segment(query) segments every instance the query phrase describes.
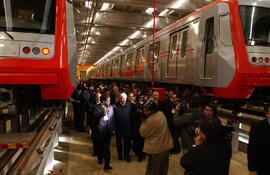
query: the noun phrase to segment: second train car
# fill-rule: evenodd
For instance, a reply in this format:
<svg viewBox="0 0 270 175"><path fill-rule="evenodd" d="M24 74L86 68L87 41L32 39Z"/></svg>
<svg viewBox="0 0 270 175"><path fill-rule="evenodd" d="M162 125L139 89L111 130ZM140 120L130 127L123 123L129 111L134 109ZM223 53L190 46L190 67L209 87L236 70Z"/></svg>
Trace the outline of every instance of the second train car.
<svg viewBox="0 0 270 175"><path fill-rule="evenodd" d="M198 87L205 94L220 98L233 99L247 99L254 93L255 89L270 86L270 13L270 2L265 0L218 0L187 16L162 30L156 34L154 50L154 82L171 83L179 85L192 86ZM149 37L106 61L96 66L93 70L89 71L89 78L141 81L151 81L152 69L153 40Z"/></svg>

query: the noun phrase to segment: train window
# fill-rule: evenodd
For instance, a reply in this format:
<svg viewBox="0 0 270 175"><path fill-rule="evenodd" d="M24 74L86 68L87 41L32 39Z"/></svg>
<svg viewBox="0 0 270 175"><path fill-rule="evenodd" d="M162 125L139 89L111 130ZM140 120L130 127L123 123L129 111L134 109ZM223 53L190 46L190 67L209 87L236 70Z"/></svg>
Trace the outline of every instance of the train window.
<svg viewBox="0 0 270 175"><path fill-rule="evenodd" d="M186 55L186 51L188 38L188 30L184 30L186 31L182 32L182 38L181 53L181 57L184 57Z"/></svg>
<svg viewBox="0 0 270 175"><path fill-rule="evenodd" d="M250 6L241 6L239 7L240 13L242 26L245 39L246 45L251 46L264 46L269 47L270 45L270 29L269 31L270 25L270 18L269 16L270 10L269 8Z"/></svg>
<svg viewBox="0 0 270 175"><path fill-rule="evenodd" d="M116 59L115 62L114 66L114 70L118 70L119 66L119 59Z"/></svg>
<svg viewBox="0 0 270 175"><path fill-rule="evenodd" d="M160 46L160 42L156 42L158 43L155 43L154 50L154 64L155 64L157 63L159 59L158 56L159 58ZM153 43L149 48L149 49L148 64L152 64L153 54Z"/></svg>
<svg viewBox="0 0 270 175"><path fill-rule="evenodd" d="M204 78L211 78L213 77L214 69L214 57L213 53L214 49L214 17L210 17L212 18L207 19L205 25L205 38L204 36L205 44L205 51L204 58L203 62L204 62L203 74Z"/></svg>
<svg viewBox="0 0 270 175"><path fill-rule="evenodd" d="M29 32L38 33L50 34L54 34L55 28L55 12L56 0L38 0L40 1L34 0L10 0L6 1L0 2L0 27L5 29L8 31Z"/></svg>
<svg viewBox="0 0 270 175"><path fill-rule="evenodd" d="M120 71L121 71L125 69L125 63L124 65L125 61L125 55L122 55L120 59L121 59L120 64Z"/></svg>
<svg viewBox="0 0 270 175"><path fill-rule="evenodd" d="M170 59L173 59L174 57L175 54L176 56L177 52L177 41L178 35L176 34L172 36L171 42L171 46Z"/></svg>
<svg viewBox="0 0 270 175"><path fill-rule="evenodd" d="M136 62L136 66L143 64L143 58L144 52L144 48L143 47L138 49L137 48Z"/></svg>
<svg viewBox="0 0 270 175"><path fill-rule="evenodd" d="M206 20L205 33L206 51L206 53L213 53L214 45L214 17L212 17Z"/></svg>
<svg viewBox="0 0 270 175"><path fill-rule="evenodd" d="M133 53L129 53L127 56L127 60L126 64L127 68L133 67L132 66L132 59Z"/></svg>
<svg viewBox="0 0 270 175"><path fill-rule="evenodd" d="M231 46L232 44L231 28L230 23L230 18L229 14L223 14L225 15L220 15L219 18L220 19L219 22L219 29L220 41L226 46Z"/></svg>

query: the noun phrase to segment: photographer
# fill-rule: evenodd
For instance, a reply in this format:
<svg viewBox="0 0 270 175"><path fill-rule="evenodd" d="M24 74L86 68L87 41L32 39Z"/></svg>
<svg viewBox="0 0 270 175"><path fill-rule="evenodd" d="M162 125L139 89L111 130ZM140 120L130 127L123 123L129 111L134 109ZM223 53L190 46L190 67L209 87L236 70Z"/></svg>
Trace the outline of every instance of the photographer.
<svg viewBox="0 0 270 175"><path fill-rule="evenodd" d="M193 97L189 99L186 104L186 111L183 115L179 115L180 110L176 110L174 115L173 122L174 127L182 129L181 130L181 135L180 133L182 144L183 154L184 154L191 148L194 143L194 137L196 136L195 132L195 128L197 128L202 117L202 113L200 107L200 99L197 97Z"/></svg>
<svg viewBox="0 0 270 175"><path fill-rule="evenodd" d="M140 132L141 136L145 138L144 146L143 151L149 154L149 158L145 175L166 175L168 170L169 162L169 151L173 146L172 137L167 124L166 118L162 112L159 112L156 104L154 100L150 99L144 106L143 113L144 111L144 119L142 123L140 128Z"/></svg>
<svg viewBox="0 0 270 175"><path fill-rule="evenodd" d="M230 160L232 155L230 140L226 138L229 132L230 132L230 128L223 126L218 120L214 119L209 119L205 118L200 121L200 127L199 136L195 138L195 144L196 146L192 148L185 154L183 156L180 163L185 170L185 175L228 175L229 171Z"/></svg>

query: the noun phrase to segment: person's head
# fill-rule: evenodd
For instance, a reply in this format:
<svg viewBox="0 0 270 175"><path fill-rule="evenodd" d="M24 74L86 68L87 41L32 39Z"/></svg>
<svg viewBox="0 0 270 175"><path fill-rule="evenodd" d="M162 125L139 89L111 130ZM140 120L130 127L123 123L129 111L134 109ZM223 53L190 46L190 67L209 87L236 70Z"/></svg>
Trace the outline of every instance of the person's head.
<svg viewBox="0 0 270 175"><path fill-rule="evenodd" d="M132 91L132 92L134 95L135 97L137 94L137 90L134 88Z"/></svg>
<svg viewBox="0 0 270 175"><path fill-rule="evenodd" d="M111 94L110 90L107 89L104 93L105 95L109 95L110 97L110 92Z"/></svg>
<svg viewBox="0 0 270 175"><path fill-rule="evenodd" d="M226 132L228 132L224 126L215 118L211 119L205 118L200 121L200 135L203 140L208 142L211 143L220 143L225 141Z"/></svg>
<svg viewBox="0 0 270 175"><path fill-rule="evenodd" d="M121 93L120 96L120 100L121 104L125 105L124 104L126 103L127 97L126 93Z"/></svg>
<svg viewBox="0 0 270 175"><path fill-rule="evenodd" d="M133 93L129 93L128 95L128 99L130 102L134 101L134 94Z"/></svg>
<svg viewBox="0 0 270 175"><path fill-rule="evenodd" d="M116 94L119 92L119 88L116 86L114 86L113 89L113 93Z"/></svg>
<svg viewBox="0 0 270 175"><path fill-rule="evenodd" d="M158 111L158 109L155 101L151 99L149 99L144 105L143 110L144 114L146 117Z"/></svg>
<svg viewBox="0 0 270 175"><path fill-rule="evenodd" d="M193 108L199 108L201 103L200 102L200 98L196 96L193 96L187 100L188 102L188 107Z"/></svg>
<svg viewBox="0 0 270 175"><path fill-rule="evenodd" d="M100 98L101 103L105 106L109 106L110 104L110 96L108 95L103 94Z"/></svg>
<svg viewBox="0 0 270 175"><path fill-rule="evenodd" d="M172 98L173 93L174 95L174 90L173 92L172 90L168 92L168 97L171 98Z"/></svg>
<svg viewBox="0 0 270 175"><path fill-rule="evenodd" d="M174 94L170 97L172 98L172 102L174 102L174 104L177 100L177 96L178 95Z"/></svg>
<svg viewBox="0 0 270 175"><path fill-rule="evenodd" d="M100 102L101 94L102 93L97 93L95 97L95 99L96 103L100 103L101 101Z"/></svg>
<svg viewBox="0 0 270 175"><path fill-rule="evenodd" d="M211 104L208 104L204 107L203 111L204 115L209 119L211 119L211 118L216 116L217 109L215 105Z"/></svg>
<svg viewBox="0 0 270 175"><path fill-rule="evenodd" d="M96 90L96 93L100 93L100 88L96 88L95 92Z"/></svg>
<svg viewBox="0 0 270 175"><path fill-rule="evenodd" d="M154 91L152 95L152 96L155 101L159 100L159 93L156 91Z"/></svg>
<svg viewBox="0 0 270 175"><path fill-rule="evenodd" d="M268 119L269 121L270 119L270 105L268 106L267 107L266 116Z"/></svg>
<svg viewBox="0 0 270 175"><path fill-rule="evenodd" d="M139 103L143 103L144 101L144 95L140 95L142 96L139 96Z"/></svg>

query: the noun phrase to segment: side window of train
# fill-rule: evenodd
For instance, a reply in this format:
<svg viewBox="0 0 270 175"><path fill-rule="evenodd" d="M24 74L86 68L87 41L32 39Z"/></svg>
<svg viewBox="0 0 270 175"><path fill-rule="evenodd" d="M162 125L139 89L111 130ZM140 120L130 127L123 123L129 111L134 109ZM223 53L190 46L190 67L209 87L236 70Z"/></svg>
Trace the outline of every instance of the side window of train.
<svg viewBox="0 0 270 175"><path fill-rule="evenodd" d="M154 50L154 64L156 64L159 60L160 45L160 42L156 42L158 43L155 43ZM153 52L153 43L149 48L148 64L148 65L152 64Z"/></svg>
<svg viewBox="0 0 270 175"><path fill-rule="evenodd" d="M230 16L227 12L226 14L223 14L219 15L219 29L220 41L226 46L232 46L232 42L231 29L230 20Z"/></svg>
<svg viewBox="0 0 270 175"><path fill-rule="evenodd" d="M126 63L127 69L132 67L132 59L133 53L129 53L127 56L127 62Z"/></svg>
<svg viewBox="0 0 270 175"><path fill-rule="evenodd" d="M186 53L187 44L188 38L188 29L182 32L182 40L181 44L182 42L181 49L181 57L185 57Z"/></svg>
<svg viewBox="0 0 270 175"><path fill-rule="evenodd" d="M117 70L118 72L119 66L119 59L116 59L115 62L114 66L114 70Z"/></svg>
<svg viewBox="0 0 270 175"><path fill-rule="evenodd" d="M125 55L122 55L120 59L121 60L120 63L120 71L125 70L125 63L124 65L125 61Z"/></svg>
<svg viewBox="0 0 270 175"><path fill-rule="evenodd" d="M138 66L142 64L143 64L143 58L144 52L144 48L143 47L138 49L137 48L136 62L136 66Z"/></svg>
<svg viewBox="0 0 270 175"><path fill-rule="evenodd" d="M214 49L214 17L213 17L206 19L205 27L204 40L205 44L204 61L204 69L203 74L204 78L211 78L213 77L214 65L214 57L213 53Z"/></svg>

